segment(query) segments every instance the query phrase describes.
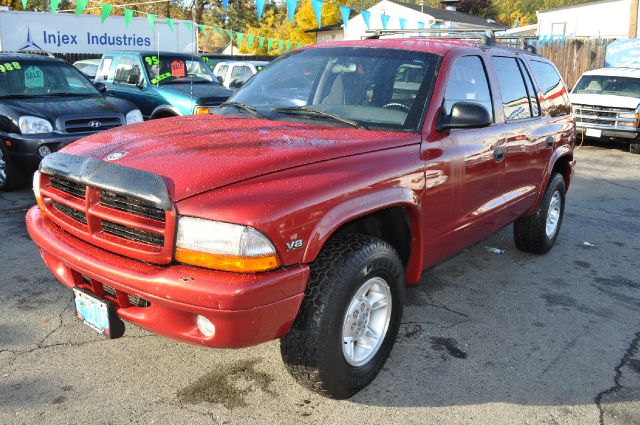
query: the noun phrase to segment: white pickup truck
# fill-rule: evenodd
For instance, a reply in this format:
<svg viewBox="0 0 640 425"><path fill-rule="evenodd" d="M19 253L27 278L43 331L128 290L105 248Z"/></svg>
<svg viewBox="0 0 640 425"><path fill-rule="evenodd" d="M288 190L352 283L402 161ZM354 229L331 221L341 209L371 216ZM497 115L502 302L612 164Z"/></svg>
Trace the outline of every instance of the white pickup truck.
<svg viewBox="0 0 640 425"><path fill-rule="evenodd" d="M603 68L586 72L581 77L573 89L570 96L576 121L578 139L582 136L596 139L629 143L630 152L640 154L640 69L632 68Z"/></svg>

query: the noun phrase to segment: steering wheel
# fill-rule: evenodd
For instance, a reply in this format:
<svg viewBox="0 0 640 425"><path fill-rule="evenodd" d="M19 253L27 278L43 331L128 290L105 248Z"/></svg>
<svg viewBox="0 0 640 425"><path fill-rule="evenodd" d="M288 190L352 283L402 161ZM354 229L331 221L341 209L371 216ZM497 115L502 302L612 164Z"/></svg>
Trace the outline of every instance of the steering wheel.
<svg viewBox="0 0 640 425"><path fill-rule="evenodd" d="M399 103L388 103L383 106L383 109L388 109L404 111L408 113L409 111L410 113L410 108L403 104Z"/></svg>

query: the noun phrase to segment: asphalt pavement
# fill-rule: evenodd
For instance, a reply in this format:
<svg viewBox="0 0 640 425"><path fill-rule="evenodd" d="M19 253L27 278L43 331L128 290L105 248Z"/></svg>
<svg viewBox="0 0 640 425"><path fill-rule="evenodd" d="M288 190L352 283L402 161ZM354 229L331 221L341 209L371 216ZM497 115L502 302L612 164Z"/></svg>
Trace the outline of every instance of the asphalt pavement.
<svg viewBox="0 0 640 425"><path fill-rule="evenodd" d="M616 148L585 146L576 152L577 172L568 194L565 219L556 247L546 256L527 255L514 248L511 226L427 272L420 287L409 290L399 339L380 376L366 389L349 400L336 401L323 398L297 385L281 364L278 341L242 350L214 350L173 342L128 324L125 336L114 341L100 337L73 316L72 293L55 280L45 267L24 226L24 214L33 201L30 191L0 193L0 424L214 423L423 424L640 424L640 157Z"/></svg>

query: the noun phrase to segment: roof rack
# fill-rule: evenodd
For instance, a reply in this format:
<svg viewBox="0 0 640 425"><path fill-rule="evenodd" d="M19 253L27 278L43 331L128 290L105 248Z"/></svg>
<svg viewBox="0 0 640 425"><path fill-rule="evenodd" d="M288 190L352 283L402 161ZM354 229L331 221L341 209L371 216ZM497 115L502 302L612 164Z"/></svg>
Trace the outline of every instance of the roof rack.
<svg viewBox="0 0 640 425"><path fill-rule="evenodd" d="M536 54L536 48L532 42L538 38L533 36L495 35L495 31L492 28L468 26L459 28L431 28L409 29L386 29L368 30L365 39L379 39L383 37L392 37L402 35L416 35L423 38L476 41L480 44L489 46L498 45L502 47L509 47L526 51L532 53Z"/></svg>

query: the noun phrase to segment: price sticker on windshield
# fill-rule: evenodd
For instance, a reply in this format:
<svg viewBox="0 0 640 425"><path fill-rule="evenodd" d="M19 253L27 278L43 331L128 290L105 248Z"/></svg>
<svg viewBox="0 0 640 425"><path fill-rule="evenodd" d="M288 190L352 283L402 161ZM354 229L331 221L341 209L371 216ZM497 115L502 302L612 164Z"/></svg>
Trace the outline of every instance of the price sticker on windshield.
<svg viewBox="0 0 640 425"><path fill-rule="evenodd" d="M185 77L186 73L185 66L185 62L177 59L171 62L171 75L174 77Z"/></svg>
<svg viewBox="0 0 640 425"><path fill-rule="evenodd" d="M144 59L147 65L151 66L160 64L159 63L159 60L157 56L148 56L144 58Z"/></svg>
<svg viewBox="0 0 640 425"><path fill-rule="evenodd" d="M11 71L18 70L22 69L21 64L18 62L5 62L7 63L0 64L0 72L3 73L9 72Z"/></svg>
<svg viewBox="0 0 640 425"><path fill-rule="evenodd" d="M159 75L151 80L151 84L157 84L161 81L168 78L172 77L172 73L168 72L160 75Z"/></svg>
<svg viewBox="0 0 640 425"><path fill-rule="evenodd" d="M42 71L39 67L35 66L30 66L24 70L24 76L25 88L40 88L44 87L44 76Z"/></svg>

